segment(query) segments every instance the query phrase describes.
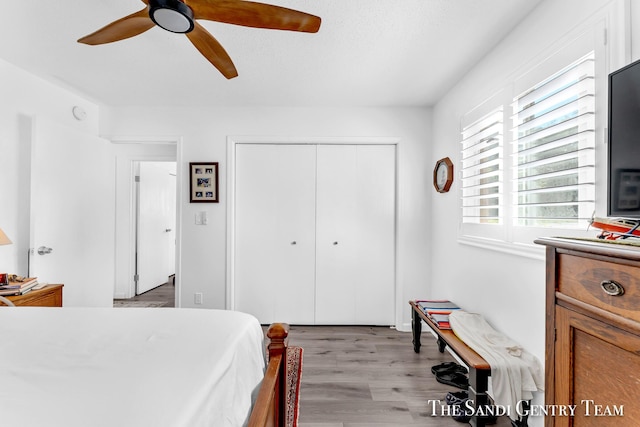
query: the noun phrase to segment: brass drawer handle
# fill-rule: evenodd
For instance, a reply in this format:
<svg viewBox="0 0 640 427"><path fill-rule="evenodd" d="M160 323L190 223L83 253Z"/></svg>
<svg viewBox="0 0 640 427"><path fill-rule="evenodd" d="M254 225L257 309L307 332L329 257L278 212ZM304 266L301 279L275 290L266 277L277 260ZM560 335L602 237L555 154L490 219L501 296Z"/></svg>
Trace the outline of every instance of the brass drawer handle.
<svg viewBox="0 0 640 427"><path fill-rule="evenodd" d="M604 291L606 293L609 295L614 296L619 296L624 294L624 288L618 283L614 281L610 280L606 280L601 282L601 287Z"/></svg>

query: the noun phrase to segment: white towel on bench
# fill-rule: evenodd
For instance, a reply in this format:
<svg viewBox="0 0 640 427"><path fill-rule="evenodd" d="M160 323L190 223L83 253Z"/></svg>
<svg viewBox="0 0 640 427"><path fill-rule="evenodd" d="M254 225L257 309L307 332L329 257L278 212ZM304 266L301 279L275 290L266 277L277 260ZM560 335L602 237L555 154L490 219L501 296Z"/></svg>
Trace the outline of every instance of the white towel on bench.
<svg viewBox="0 0 640 427"><path fill-rule="evenodd" d="M492 328L480 314L456 310L449 315L450 324L454 332L459 338L487 361L491 368L491 376L494 402L499 405L505 405L510 408L510 418L514 420L518 419L518 405L521 401L532 399L534 391L544 391L544 375L542 367L538 359L522 348L519 344Z"/></svg>

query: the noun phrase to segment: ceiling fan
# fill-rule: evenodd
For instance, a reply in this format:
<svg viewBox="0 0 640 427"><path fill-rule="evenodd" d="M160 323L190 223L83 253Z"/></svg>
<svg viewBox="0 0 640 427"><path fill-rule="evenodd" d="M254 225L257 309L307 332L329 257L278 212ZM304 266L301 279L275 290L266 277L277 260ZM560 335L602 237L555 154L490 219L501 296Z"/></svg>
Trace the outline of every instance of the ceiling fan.
<svg viewBox="0 0 640 427"><path fill-rule="evenodd" d="M228 79L236 77L238 73L230 57L220 43L201 25L196 20L201 19L250 27L315 33L319 30L321 22L319 17L302 12L282 7L243 0L142 0L147 6L143 9L113 22L98 30L78 40L78 42L90 45L97 45L119 41L141 34L156 25L168 31L176 33L184 33L205 58L213 65Z"/></svg>

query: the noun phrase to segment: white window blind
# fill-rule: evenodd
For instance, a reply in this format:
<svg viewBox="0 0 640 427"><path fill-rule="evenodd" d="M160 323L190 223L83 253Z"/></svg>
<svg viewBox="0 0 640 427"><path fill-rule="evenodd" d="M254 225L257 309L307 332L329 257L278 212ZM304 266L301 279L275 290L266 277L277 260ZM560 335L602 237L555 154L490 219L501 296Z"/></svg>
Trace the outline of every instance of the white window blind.
<svg viewBox="0 0 640 427"><path fill-rule="evenodd" d="M514 226L561 227L584 226L585 221L592 215L595 205L595 109L594 54L590 53L564 69L532 87L513 100L513 203L515 207Z"/></svg>
<svg viewBox="0 0 640 427"><path fill-rule="evenodd" d="M501 107L462 129L462 219L463 223L490 224L498 224L502 222L504 201L503 196L503 108Z"/></svg>

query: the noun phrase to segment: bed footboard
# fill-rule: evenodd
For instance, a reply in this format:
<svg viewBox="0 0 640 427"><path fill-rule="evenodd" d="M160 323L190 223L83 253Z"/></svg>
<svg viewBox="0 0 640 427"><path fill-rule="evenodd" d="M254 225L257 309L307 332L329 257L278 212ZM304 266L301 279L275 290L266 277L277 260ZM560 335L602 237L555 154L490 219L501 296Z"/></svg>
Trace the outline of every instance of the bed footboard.
<svg viewBox="0 0 640 427"><path fill-rule="evenodd" d="M248 427L284 427L286 418L285 410L286 406L286 352L289 329L289 324L275 323L268 328L267 335L270 341L268 345L269 360L263 381L261 386L248 423Z"/></svg>

